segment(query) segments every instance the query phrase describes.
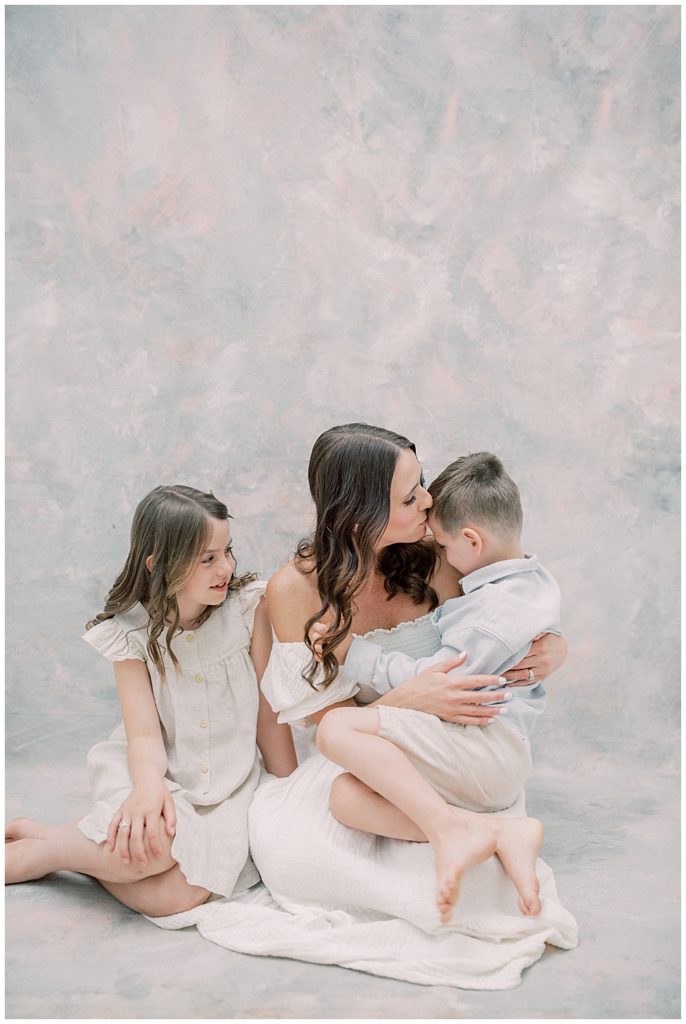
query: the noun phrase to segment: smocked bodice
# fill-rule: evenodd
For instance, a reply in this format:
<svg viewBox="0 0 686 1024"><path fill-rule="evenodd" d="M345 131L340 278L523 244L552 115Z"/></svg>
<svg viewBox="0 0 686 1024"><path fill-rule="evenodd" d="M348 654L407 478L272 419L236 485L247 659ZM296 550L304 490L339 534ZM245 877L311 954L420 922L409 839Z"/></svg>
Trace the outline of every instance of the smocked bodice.
<svg viewBox="0 0 686 1024"><path fill-rule="evenodd" d="M320 682L322 671L318 670L312 686L302 675L311 665L311 654L304 642L282 642L274 641L269 662L261 683L263 692L281 722L287 722L292 725L306 725L311 716L331 705L355 697L360 704L370 703L379 697L379 693L366 685L361 686L356 680L350 678L343 667L328 687L323 687ZM440 637L429 613L417 619L405 621L390 629L379 628L364 634L365 639L371 640L388 650L400 650L414 658L426 657L436 653L440 646Z"/></svg>

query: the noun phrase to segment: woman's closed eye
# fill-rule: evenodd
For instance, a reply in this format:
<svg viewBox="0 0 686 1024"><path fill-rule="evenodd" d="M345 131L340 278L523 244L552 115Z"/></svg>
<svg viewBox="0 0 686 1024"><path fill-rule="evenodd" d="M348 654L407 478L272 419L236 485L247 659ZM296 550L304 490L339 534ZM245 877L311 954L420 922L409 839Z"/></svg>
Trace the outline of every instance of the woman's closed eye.
<svg viewBox="0 0 686 1024"><path fill-rule="evenodd" d="M403 501L403 505L406 506L410 506L417 501L415 494L408 499Z"/></svg>

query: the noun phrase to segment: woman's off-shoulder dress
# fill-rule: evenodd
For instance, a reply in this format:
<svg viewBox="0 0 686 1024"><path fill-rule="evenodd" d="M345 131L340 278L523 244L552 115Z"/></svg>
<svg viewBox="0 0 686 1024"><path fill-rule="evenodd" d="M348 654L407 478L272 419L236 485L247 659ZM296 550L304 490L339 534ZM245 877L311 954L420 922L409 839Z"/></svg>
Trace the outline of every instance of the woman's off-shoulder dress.
<svg viewBox="0 0 686 1024"><path fill-rule="evenodd" d="M576 921L559 901L552 872L541 859L537 864L543 907L538 917L525 917L518 911L516 891L495 856L466 873L451 925L441 927L435 903L435 873L433 852L429 844L387 839L347 828L333 819L328 808L331 783L341 770L315 751L288 778L268 780L257 789L249 814L251 853L264 883L228 901L223 900L165 920L170 928L196 923L205 937L232 950L337 965L421 984L451 985L471 989L507 989L519 984L522 971L542 955L546 942L567 950L577 945ZM367 704L379 695L340 674L325 692L314 689L301 677L310 655L303 643L276 644L261 686L282 721L306 723L309 716L332 703L352 697ZM366 636L385 647L419 657L436 653L436 638L427 615L389 630L376 630ZM514 805L500 814L524 815L523 793Z"/></svg>

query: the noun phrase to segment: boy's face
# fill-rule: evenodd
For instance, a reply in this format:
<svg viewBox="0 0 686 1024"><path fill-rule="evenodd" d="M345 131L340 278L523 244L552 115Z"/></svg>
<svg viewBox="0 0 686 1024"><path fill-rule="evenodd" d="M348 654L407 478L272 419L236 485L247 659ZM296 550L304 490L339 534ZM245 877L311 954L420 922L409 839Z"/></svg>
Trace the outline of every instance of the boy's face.
<svg viewBox="0 0 686 1024"><path fill-rule="evenodd" d="M461 530L454 534L448 533L436 516L429 512L429 526L437 544L444 550L446 561L464 575L471 573L477 566L476 562L478 557L469 541Z"/></svg>

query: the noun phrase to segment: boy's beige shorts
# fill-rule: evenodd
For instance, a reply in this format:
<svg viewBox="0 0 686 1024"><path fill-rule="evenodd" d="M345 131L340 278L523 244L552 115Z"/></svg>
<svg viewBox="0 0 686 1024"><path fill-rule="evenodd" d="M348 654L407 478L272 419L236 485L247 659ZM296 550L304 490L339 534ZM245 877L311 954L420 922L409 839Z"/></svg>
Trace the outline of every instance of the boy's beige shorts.
<svg viewBox="0 0 686 1024"><path fill-rule="evenodd" d="M493 811L508 808L520 793L532 769L530 742L511 727L498 720L487 726L469 726L447 723L433 715L413 710L377 705L380 723L379 734L393 743L405 753L420 773L447 802L473 811Z"/></svg>

